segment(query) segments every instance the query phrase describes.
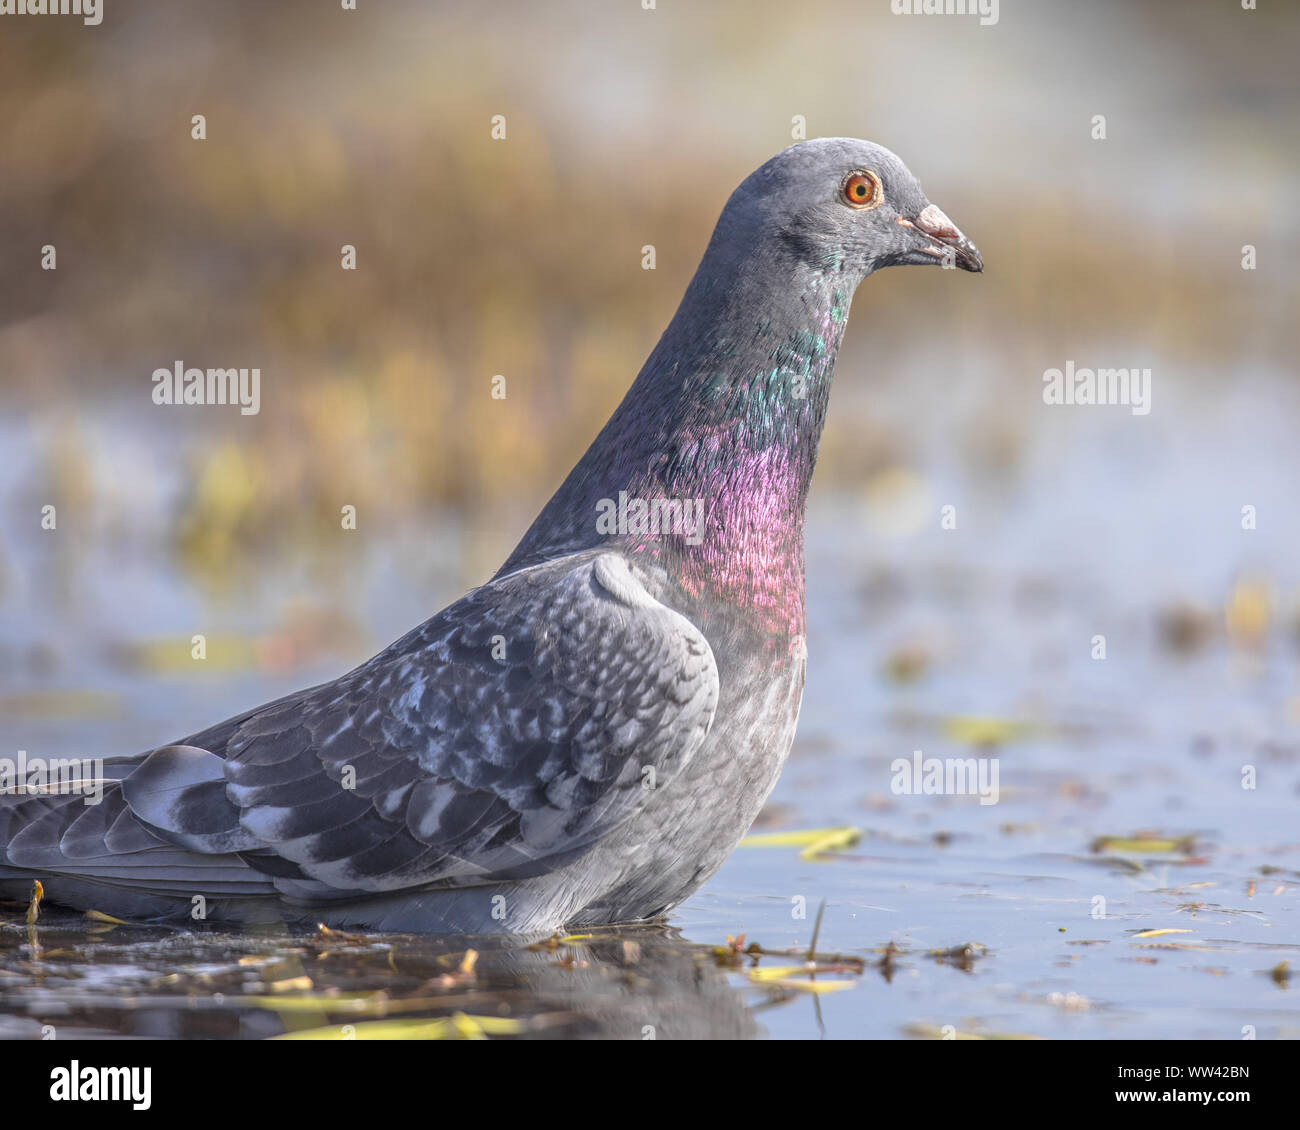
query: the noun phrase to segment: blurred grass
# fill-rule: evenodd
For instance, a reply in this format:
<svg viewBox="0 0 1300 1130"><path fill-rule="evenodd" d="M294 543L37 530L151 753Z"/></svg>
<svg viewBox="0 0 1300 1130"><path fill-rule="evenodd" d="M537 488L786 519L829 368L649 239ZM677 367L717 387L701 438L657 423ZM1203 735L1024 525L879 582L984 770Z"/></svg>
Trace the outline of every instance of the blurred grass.
<svg viewBox="0 0 1300 1130"><path fill-rule="evenodd" d="M184 560L218 575L250 548L337 525L340 505L356 505L369 528L426 507L527 518L616 404L673 309L729 189L760 159L789 141L776 117L761 148L707 144L707 127L683 121L681 146L572 122L571 101L585 74L547 68L602 51L599 22L584 45L568 43L582 7L504 4L489 19L471 5L400 6L386 19L334 20L306 3L142 6L125 1L109 10L104 33L69 22L8 22L0 39L0 99L22 111L0 115L7 174L0 182L0 243L8 249L0 289L0 385L10 406L51 418L44 495L92 510L100 486L77 414L98 399L130 404L140 430L185 430L174 544ZM1111 157L1096 158L1054 192L1016 191L1014 161L1082 163L1082 149L1013 156L1010 136L963 183L928 187L980 244L990 269L975 285L955 287L927 272L901 272L863 287L841 369L875 375L916 363L917 339L986 357L984 408L971 414L969 456L991 466L1016 461L1026 425L1002 408L1009 395L1032 404L1043 367L1104 347L1115 364L1150 364L1152 356L1212 369L1248 358L1289 365L1300 347L1295 272L1233 280L1200 264L1235 261L1242 235L1196 187L1164 220ZM263 408L256 418L219 408L184 414L148 404L149 373L180 358L188 365L261 367ZM852 424L828 437L823 480L854 481L899 462L907 444L861 394L838 398ZM1246 65L1263 91L1294 90L1284 41L1277 50L1219 63L1226 107ZM826 2L811 10L827 33L848 17L864 29L900 29L887 15ZM728 68L761 61L781 44L753 29L728 41ZM1208 50L1204 11L1190 11L1171 37L1194 66ZM639 58L651 100L681 82L672 57ZM744 8L720 4L694 30L723 39ZM502 44L510 23L540 51L531 63ZM1295 261L1294 219L1266 250ZM1229 145L1238 125L1230 116L1213 127L1207 146ZM818 60L800 60L794 88L817 82ZM507 110L508 141L489 140L490 116ZM58 271L38 269L42 244L58 246ZM932 158L921 143L904 154L923 175ZM208 140L190 140L190 114L206 114ZM357 246L359 270L340 270L341 245ZM659 269L640 270L641 247L655 244ZM983 82L1028 82L982 65ZM1238 107L1264 121L1284 103ZM507 400L490 397L494 374L507 376ZM617 115L590 90L592 114ZM1165 22L1144 33L1170 39ZM990 52L1015 49L990 36Z"/></svg>

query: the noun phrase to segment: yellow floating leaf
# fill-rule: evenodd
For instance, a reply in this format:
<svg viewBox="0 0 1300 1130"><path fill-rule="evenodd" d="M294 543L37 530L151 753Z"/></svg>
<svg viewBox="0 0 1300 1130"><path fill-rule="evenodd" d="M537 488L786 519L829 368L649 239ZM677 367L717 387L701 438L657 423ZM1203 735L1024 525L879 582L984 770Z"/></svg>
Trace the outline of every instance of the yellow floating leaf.
<svg viewBox="0 0 1300 1130"><path fill-rule="evenodd" d="M851 827L832 830L820 839L810 844L800 852L800 860L814 860L825 853L852 846L858 842L861 836L860 829Z"/></svg>
<svg viewBox="0 0 1300 1130"><path fill-rule="evenodd" d="M310 990L313 986L312 978L304 975L273 982L266 987L273 993L277 993Z"/></svg>
<svg viewBox="0 0 1300 1130"><path fill-rule="evenodd" d="M854 988L857 982L845 980L804 980L793 979L786 980L762 982L765 986L817 994L823 994Z"/></svg>
<svg viewBox="0 0 1300 1130"><path fill-rule="evenodd" d="M827 852L851 846L861 839L861 831L858 827L845 826L817 829L772 833L764 833L745 837L741 842L741 847L801 847L800 858L810 860Z"/></svg>
<svg viewBox="0 0 1300 1130"><path fill-rule="evenodd" d="M86 910L84 917L93 921L116 925L130 925L127 921L94 909Z"/></svg>
<svg viewBox="0 0 1300 1130"><path fill-rule="evenodd" d="M1135 938L1150 938L1163 936L1171 934L1192 933L1196 931L1189 929L1162 928L1142 931L1131 935Z"/></svg>
<svg viewBox="0 0 1300 1130"><path fill-rule="evenodd" d="M1024 723L991 717L971 716L955 716L944 720L943 733L953 741L977 747L987 747L1001 745L1024 737L1031 732L1031 727Z"/></svg>
<svg viewBox="0 0 1300 1130"><path fill-rule="evenodd" d="M330 928L322 923L317 923L317 931L322 936L347 942L368 943L373 939L368 935L357 933L350 933Z"/></svg>
<svg viewBox="0 0 1300 1130"><path fill-rule="evenodd" d="M789 989L816 994L823 994L850 989L856 987L856 982L848 980L789 980L769 983L784 989Z"/></svg>
<svg viewBox="0 0 1300 1130"><path fill-rule="evenodd" d="M459 1012L450 1017L431 1019L401 1019L374 1021L301 1030L272 1037L277 1040L420 1040L483 1039L497 1035L515 1035L524 1031L524 1024L518 1020L489 1016L473 1016Z"/></svg>
<svg viewBox="0 0 1300 1130"><path fill-rule="evenodd" d="M752 969L748 974L750 981L759 982L773 980L780 980L795 975L807 973L809 971L803 966L771 966Z"/></svg>
<svg viewBox="0 0 1300 1130"><path fill-rule="evenodd" d="M1178 852L1192 854L1194 847L1194 837L1188 836L1178 838L1138 836L1134 837L1100 836L1092 843L1092 852L1115 851L1137 853L1166 854Z"/></svg>
<svg viewBox="0 0 1300 1130"><path fill-rule="evenodd" d="M33 880L33 893L26 914L26 924L30 926L35 925L39 916L39 907L44 895L43 884L38 880Z"/></svg>
<svg viewBox="0 0 1300 1130"><path fill-rule="evenodd" d="M1225 607L1225 622L1229 635L1237 644L1257 645L1267 633L1272 610L1272 595L1269 583L1259 578L1242 578L1235 584Z"/></svg>
<svg viewBox="0 0 1300 1130"><path fill-rule="evenodd" d="M334 997L308 996L249 995L230 999L241 1006L262 1008L285 1013L307 1013L326 1014L330 1013L382 1014L390 1002L385 998L378 996L340 996Z"/></svg>
<svg viewBox="0 0 1300 1130"><path fill-rule="evenodd" d="M753 983L765 986L818 994L838 991L855 987L857 982L850 980L813 979L810 975L811 971L805 966L770 966L748 970L747 977Z"/></svg>
<svg viewBox="0 0 1300 1130"><path fill-rule="evenodd" d="M836 828L825 828L771 833L763 833L747 836L742 839L740 846L758 847L773 846L802 846L816 842L832 833L843 830Z"/></svg>

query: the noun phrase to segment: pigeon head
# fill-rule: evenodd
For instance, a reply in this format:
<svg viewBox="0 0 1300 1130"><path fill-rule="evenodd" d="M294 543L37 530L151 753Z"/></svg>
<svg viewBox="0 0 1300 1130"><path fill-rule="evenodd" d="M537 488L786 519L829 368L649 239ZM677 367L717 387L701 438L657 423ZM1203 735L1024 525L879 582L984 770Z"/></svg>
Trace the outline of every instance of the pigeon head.
<svg viewBox="0 0 1300 1130"><path fill-rule="evenodd" d="M845 273L857 281L881 267L903 264L939 264L979 273L984 267L977 248L923 192L916 178L893 152L874 143L850 138L824 138L798 143L777 154L742 182L730 198L719 222L719 234L729 240L783 248L817 271Z"/></svg>
<svg viewBox="0 0 1300 1130"><path fill-rule="evenodd" d="M709 602L747 607L752 620L799 638L803 629L803 513L829 400L830 385L855 290L863 278L882 267L907 263L947 265L978 273L984 268L978 250L925 195L916 179L895 153L862 139L832 138L801 142L774 156L740 183L727 202L679 307L622 403L512 555L505 569L521 568L555 555L611 542L672 568L700 616L708 616ZM659 538L597 530L592 515L615 499L690 501L702 517L694 535Z"/></svg>

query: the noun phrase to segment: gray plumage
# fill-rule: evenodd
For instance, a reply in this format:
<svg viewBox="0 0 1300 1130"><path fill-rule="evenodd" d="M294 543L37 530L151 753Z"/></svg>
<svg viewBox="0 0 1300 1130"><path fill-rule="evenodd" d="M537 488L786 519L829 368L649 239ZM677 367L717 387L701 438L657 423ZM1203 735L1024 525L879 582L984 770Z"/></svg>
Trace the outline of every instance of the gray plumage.
<svg viewBox="0 0 1300 1130"><path fill-rule="evenodd" d="M864 276L891 263L944 261L971 271L983 268L974 248L928 200L896 156L865 141L830 139L796 145L769 161L733 193L683 304L625 400L495 578L459 600L349 674L271 703L139 757L109 762L103 803L88 807L79 796L0 796L0 891L19 896L39 877L52 900L127 917L190 919L194 896L203 896L208 922L321 922L345 928L536 933L567 926L652 919L675 905L715 871L757 814L791 747L804 683L802 516L836 354L853 291ZM702 503L697 528L601 524L602 506L620 496Z"/></svg>

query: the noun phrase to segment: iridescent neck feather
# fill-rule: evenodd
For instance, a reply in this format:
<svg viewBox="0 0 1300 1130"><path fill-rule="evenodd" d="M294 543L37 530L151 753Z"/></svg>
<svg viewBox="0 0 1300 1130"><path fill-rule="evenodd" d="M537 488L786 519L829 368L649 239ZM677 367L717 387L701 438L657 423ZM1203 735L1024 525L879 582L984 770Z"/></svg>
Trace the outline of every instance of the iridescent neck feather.
<svg viewBox="0 0 1300 1130"><path fill-rule="evenodd" d="M803 517L835 363L856 281L831 264L814 269L782 247L754 246L720 264L716 236L676 315L621 404L509 558L503 573L560 554L607 544L664 566L686 599L700 610L719 604L742 612L753 626L770 635L802 636L804 620Z"/></svg>

